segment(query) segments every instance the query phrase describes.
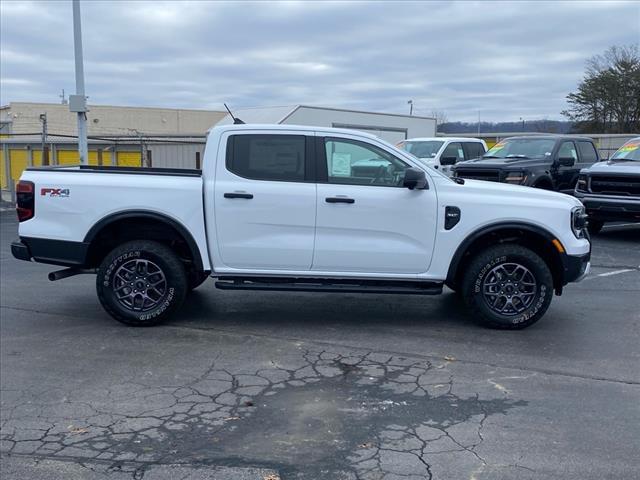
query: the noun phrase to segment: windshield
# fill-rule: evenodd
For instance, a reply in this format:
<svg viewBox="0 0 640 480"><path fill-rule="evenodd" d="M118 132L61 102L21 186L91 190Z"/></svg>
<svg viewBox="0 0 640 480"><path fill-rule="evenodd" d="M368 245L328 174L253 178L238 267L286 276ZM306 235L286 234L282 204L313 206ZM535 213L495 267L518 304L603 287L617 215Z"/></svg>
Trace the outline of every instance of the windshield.
<svg viewBox="0 0 640 480"><path fill-rule="evenodd" d="M550 156L556 141L553 139L520 138L518 139L507 139L498 143L489 150L482 158L534 158Z"/></svg>
<svg viewBox="0 0 640 480"><path fill-rule="evenodd" d="M628 142L622 147L614 153L614 155L610 158L613 160L627 160L640 161L640 139L635 139Z"/></svg>
<svg viewBox="0 0 640 480"><path fill-rule="evenodd" d="M444 143L443 141L408 141L403 143L398 146L412 154L416 157L421 158L431 158L435 157L437 153Z"/></svg>

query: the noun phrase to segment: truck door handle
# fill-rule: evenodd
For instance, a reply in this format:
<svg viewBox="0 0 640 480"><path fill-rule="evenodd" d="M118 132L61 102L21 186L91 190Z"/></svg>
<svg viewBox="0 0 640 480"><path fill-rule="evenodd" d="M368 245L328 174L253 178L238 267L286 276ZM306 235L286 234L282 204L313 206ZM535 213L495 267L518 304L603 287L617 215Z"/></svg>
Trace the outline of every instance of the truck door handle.
<svg viewBox="0 0 640 480"><path fill-rule="evenodd" d="M232 193L224 193L224 198L235 199L233 198L247 199L251 199L253 198L253 194L245 193L234 192Z"/></svg>
<svg viewBox="0 0 640 480"><path fill-rule="evenodd" d="M351 204L355 203L355 200L351 198L345 197L328 197L326 198L325 199L326 203L342 203Z"/></svg>

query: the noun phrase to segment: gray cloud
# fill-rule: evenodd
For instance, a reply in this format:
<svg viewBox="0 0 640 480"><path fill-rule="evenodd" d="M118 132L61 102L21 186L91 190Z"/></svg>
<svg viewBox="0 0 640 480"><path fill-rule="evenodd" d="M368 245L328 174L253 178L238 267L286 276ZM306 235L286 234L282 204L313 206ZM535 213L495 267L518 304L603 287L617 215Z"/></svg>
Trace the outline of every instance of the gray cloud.
<svg viewBox="0 0 640 480"><path fill-rule="evenodd" d="M304 103L393 112L407 112L407 100L413 98L417 114L429 114L432 109L445 110L450 120L475 120L479 109L484 120L513 120L519 118L559 118L567 93L573 90L583 74L585 60L612 45L640 42L640 3L636 2L330 2L161 2L87 1L82 3L86 85L90 103L220 109L225 101L236 107ZM57 101L60 90L74 91L73 48L71 1L32 2L3 0L0 4L0 103L15 101Z"/></svg>

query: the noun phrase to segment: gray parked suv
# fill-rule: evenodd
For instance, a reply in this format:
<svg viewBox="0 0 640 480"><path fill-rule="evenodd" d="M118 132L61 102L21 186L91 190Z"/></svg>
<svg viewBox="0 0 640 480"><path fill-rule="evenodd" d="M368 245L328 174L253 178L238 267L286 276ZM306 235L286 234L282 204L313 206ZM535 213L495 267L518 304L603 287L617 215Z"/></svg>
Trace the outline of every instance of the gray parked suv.
<svg viewBox="0 0 640 480"><path fill-rule="evenodd" d="M605 222L612 221L640 222L640 137L636 137L623 145L608 161L597 163L589 168L581 170L575 190L575 196L582 201L589 217L588 229L593 234L598 233L602 228Z"/></svg>

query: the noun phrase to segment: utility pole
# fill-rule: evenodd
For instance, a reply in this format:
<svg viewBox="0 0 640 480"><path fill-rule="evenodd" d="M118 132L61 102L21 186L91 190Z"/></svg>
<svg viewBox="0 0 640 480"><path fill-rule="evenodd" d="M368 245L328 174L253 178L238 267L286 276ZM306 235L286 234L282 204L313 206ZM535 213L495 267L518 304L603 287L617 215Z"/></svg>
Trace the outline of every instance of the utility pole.
<svg viewBox="0 0 640 480"><path fill-rule="evenodd" d="M481 125L480 127L481 121L480 110L478 110L478 119L477 134L479 137L480 133Z"/></svg>
<svg viewBox="0 0 640 480"><path fill-rule="evenodd" d="M147 161L145 153L145 148L142 133L136 130L136 132L138 135L140 143L141 167L147 166L148 167Z"/></svg>
<svg viewBox="0 0 640 480"><path fill-rule="evenodd" d="M69 95L69 108L71 112L77 113L78 136L78 148L81 165L86 165L88 161L87 131L86 120L87 105L86 101L84 80L83 59L80 7L80 0L72 0L73 12L74 41L75 67L76 95Z"/></svg>
<svg viewBox="0 0 640 480"><path fill-rule="evenodd" d="M49 165L49 155L47 141L47 113L43 113L38 116L42 124L42 128L41 139L42 143L41 162L43 166Z"/></svg>

